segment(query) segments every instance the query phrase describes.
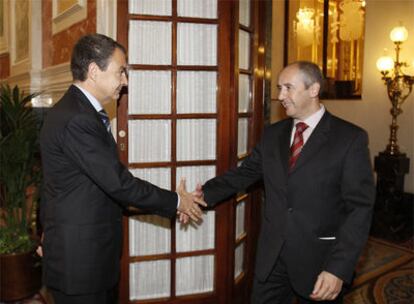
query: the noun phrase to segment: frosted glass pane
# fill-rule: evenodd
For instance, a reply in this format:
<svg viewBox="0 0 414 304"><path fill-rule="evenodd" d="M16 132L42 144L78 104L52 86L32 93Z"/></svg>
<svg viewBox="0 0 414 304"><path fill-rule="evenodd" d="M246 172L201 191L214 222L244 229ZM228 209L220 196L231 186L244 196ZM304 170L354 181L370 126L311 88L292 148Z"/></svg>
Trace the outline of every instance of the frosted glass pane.
<svg viewBox="0 0 414 304"><path fill-rule="evenodd" d="M216 113L217 82L217 72L202 72L188 71L180 72L177 72L177 113Z"/></svg>
<svg viewBox="0 0 414 304"><path fill-rule="evenodd" d="M162 188L169 190L171 190L171 169L169 168L140 168L138 169L130 169L130 172L135 176L139 178L149 182Z"/></svg>
<svg viewBox="0 0 414 304"><path fill-rule="evenodd" d="M138 215L140 216L129 217L129 246L130 256L137 256L157 254L170 253L171 251L171 221L166 218L154 215Z"/></svg>
<svg viewBox="0 0 414 304"><path fill-rule="evenodd" d="M177 54L177 59L178 65L217 65L217 25L186 23L178 23Z"/></svg>
<svg viewBox="0 0 414 304"><path fill-rule="evenodd" d="M129 47L128 52L130 64L142 64L165 65L171 64L171 59L172 29L171 22L145 21L138 21L134 20L130 21L129 36Z"/></svg>
<svg viewBox="0 0 414 304"><path fill-rule="evenodd" d="M171 265L170 260L160 260L156 261L150 261L134 263L130 263L130 271L129 278L130 300L138 300L151 299L165 297L169 297L171 293L170 290L170 281Z"/></svg>
<svg viewBox="0 0 414 304"><path fill-rule="evenodd" d="M177 160L214 160L216 157L216 119L183 119L181 120L177 120Z"/></svg>
<svg viewBox="0 0 414 304"><path fill-rule="evenodd" d="M170 161L171 157L171 120L130 120L128 123L129 133L128 138L129 142L128 149L130 163L138 163L166 161Z"/></svg>
<svg viewBox="0 0 414 304"><path fill-rule="evenodd" d="M235 280L243 271L244 253L244 247L245 247L244 243L242 243L238 245L235 250L235 265L234 274Z"/></svg>
<svg viewBox="0 0 414 304"><path fill-rule="evenodd" d="M172 0L129 0L129 13L133 14L156 15L171 15L172 9Z"/></svg>
<svg viewBox="0 0 414 304"><path fill-rule="evenodd" d="M208 180L216 176L216 166L185 166L183 167L177 167L176 176L177 180L176 181L177 185L182 177L186 179L186 189L189 191L193 191L198 183L203 184Z"/></svg>
<svg viewBox="0 0 414 304"><path fill-rule="evenodd" d="M184 295L201 293L213 291L214 281L214 255L209 255L207 256L198 256L181 258L177 259L176 264L176 295Z"/></svg>
<svg viewBox="0 0 414 304"><path fill-rule="evenodd" d="M240 24L247 26L250 26L250 1L252 0L239 0L239 20Z"/></svg>
<svg viewBox="0 0 414 304"><path fill-rule="evenodd" d="M238 156L240 156L246 153L247 153L248 139L248 118L239 118L238 123Z"/></svg>
<svg viewBox="0 0 414 304"><path fill-rule="evenodd" d="M129 87L128 102L128 110L129 114L171 114L171 71L142 71L134 70L129 73L129 82L128 89Z"/></svg>
<svg viewBox="0 0 414 304"><path fill-rule="evenodd" d="M250 90L251 92L250 86L250 82L249 75L239 74L239 82L238 103L239 113L245 113L249 111L250 103Z"/></svg>
<svg viewBox="0 0 414 304"><path fill-rule="evenodd" d="M247 32L243 30L239 30L239 68L244 69L249 69L250 48L250 34Z"/></svg>
<svg viewBox="0 0 414 304"><path fill-rule="evenodd" d="M177 252L185 252L198 250L213 249L215 244L215 211L208 211L203 213L202 224L188 225L183 225L178 222L176 224L176 248Z"/></svg>
<svg viewBox="0 0 414 304"><path fill-rule="evenodd" d="M192 17L207 18L217 18L217 0L178 0L177 3L178 16Z"/></svg>
<svg viewBox="0 0 414 304"><path fill-rule="evenodd" d="M238 239L245 231L245 202L243 201L241 202L239 202L236 207L236 231L235 239Z"/></svg>

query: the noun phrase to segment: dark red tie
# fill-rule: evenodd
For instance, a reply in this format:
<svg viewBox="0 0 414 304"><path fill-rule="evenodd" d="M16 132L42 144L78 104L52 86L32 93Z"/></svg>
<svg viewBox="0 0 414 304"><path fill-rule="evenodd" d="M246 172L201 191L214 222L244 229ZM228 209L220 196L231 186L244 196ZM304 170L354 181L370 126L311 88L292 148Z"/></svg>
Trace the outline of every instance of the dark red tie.
<svg viewBox="0 0 414 304"><path fill-rule="evenodd" d="M309 126L302 122L298 122L296 125L296 130L294 136L293 142L291 148L291 153L289 161L289 171L293 169L302 149L304 144L303 137L303 133L308 127Z"/></svg>

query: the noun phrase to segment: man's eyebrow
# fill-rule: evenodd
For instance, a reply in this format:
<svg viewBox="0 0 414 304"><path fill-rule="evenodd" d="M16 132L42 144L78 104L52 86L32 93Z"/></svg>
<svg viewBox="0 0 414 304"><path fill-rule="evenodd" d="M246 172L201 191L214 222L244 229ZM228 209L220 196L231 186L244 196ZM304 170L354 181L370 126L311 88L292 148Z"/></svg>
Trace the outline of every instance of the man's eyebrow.
<svg viewBox="0 0 414 304"><path fill-rule="evenodd" d="M277 87L280 88L283 86L285 86L288 87L286 86L294 87L294 84L293 84L289 82L285 83L279 84L277 84Z"/></svg>

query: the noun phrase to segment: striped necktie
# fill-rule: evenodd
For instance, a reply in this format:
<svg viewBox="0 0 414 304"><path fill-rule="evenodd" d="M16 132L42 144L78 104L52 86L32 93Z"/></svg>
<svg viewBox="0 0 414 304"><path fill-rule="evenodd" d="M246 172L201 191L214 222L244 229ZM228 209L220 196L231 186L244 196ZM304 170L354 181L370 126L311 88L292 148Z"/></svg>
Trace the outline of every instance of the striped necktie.
<svg viewBox="0 0 414 304"><path fill-rule="evenodd" d="M106 128L109 133L111 132L111 127L109 117L105 110L103 109L98 112L100 116L102 121L104 124Z"/></svg>
<svg viewBox="0 0 414 304"><path fill-rule="evenodd" d="M291 155L289 161L289 172L293 169L302 149L304 144L303 137L303 133L308 127L309 126L302 122L298 122L296 125L296 130L294 135L294 139L291 148Z"/></svg>

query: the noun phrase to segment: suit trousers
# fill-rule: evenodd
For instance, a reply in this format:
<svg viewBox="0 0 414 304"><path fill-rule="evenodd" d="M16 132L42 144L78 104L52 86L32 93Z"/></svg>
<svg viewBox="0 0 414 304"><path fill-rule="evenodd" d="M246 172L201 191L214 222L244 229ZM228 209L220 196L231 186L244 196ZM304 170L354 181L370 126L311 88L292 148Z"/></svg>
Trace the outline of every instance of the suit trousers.
<svg viewBox="0 0 414 304"><path fill-rule="evenodd" d="M252 294L251 299L251 304L291 304L295 303L302 304L310 304L314 303L323 304L339 304L343 303L343 293L342 291L334 301L313 301L299 296L294 290L291 285L287 271L287 267L284 261L283 254L283 247L272 271L266 281L260 281L255 275L254 277ZM297 301L294 301L295 297Z"/></svg>
<svg viewBox="0 0 414 304"><path fill-rule="evenodd" d="M80 295L68 295L56 289L48 288L52 295L54 300L54 304L117 304L117 297L116 288L115 288L97 293Z"/></svg>

